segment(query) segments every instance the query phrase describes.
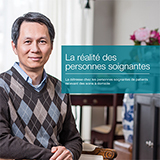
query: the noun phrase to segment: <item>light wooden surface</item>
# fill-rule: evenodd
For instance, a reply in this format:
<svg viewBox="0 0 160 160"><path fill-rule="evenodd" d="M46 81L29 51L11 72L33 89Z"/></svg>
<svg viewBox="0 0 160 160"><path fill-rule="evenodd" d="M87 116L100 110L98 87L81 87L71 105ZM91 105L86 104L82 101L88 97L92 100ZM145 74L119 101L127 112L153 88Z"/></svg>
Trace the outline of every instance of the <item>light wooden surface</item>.
<svg viewBox="0 0 160 160"><path fill-rule="evenodd" d="M79 160L103 160L103 156L99 155L92 155L82 154Z"/></svg>

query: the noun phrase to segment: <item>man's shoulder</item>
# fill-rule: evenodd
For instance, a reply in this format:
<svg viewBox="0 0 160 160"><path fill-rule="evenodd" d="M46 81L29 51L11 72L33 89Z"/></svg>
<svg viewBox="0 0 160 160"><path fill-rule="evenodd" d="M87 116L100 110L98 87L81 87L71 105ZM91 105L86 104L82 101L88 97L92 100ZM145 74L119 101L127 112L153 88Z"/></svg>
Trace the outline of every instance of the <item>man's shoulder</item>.
<svg viewBox="0 0 160 160"><path fill-rule="evenodd" d="M0 74L0 81L10 81L10 79L12 76L13 72L10 70L3 72Z"/></svg>
<svg viewBox="0 0 160 160"><path fill-rule="evenodd" d="M49 74L47 74L48 79L55 85L58 83L61 83L61 81L57 78Z"/></svg>
<svg viewBox="0 0 160 160"><path fill-rule="evenodd" d="M9 70L0 74L0 87L6 90L7 92L8 94L10 90L9 87L12 75L13 74L11 70Z"/></svg>
<svg viewBox="0 0 160 160"><path fill-rule="evenodd" d="M11 69L8 70L4 72L0 73L0 78L6 77L7 75L12 76L13 73Z"/></svg>
<svg viewBox="0 0 160 160"><path fill-rule="evenodd" d="M69 93L67 92L68 88L64 83L57 78L53 76L49 75L48 74L49 81L51 81L54 86L55 89L57 93L58 93L64 94ZM62 93L62 90L65 91L67 91Z"/></svg>

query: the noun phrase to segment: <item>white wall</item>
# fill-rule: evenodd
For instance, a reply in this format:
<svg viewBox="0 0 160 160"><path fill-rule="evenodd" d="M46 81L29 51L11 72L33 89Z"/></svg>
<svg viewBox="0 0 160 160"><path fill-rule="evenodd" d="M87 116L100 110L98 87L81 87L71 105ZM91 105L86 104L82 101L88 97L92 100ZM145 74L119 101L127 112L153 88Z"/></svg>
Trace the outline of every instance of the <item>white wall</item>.
<svg viewBox="0 0 160 160"><path fill-rule="evenodd" d="M94 44L107 44L105 45L112 44L133 44L131 40L130 39L130 35L137 29L141 27L147 27L151 29L153 29L160 28L160 0L97 0L95 1L94 2L94 31L93 35L94 39L93 40Z"/></svg>
<svg viewBox="0 0 160 160"><path fill-rule="evenodd" d="M153 29L160 28L160 0L114 0L114 7L113 28L114 26L113 35L113 44L133 44L133 42L129 39L131 34L137 29L141 27L148 27L149 29Z"/></svg>

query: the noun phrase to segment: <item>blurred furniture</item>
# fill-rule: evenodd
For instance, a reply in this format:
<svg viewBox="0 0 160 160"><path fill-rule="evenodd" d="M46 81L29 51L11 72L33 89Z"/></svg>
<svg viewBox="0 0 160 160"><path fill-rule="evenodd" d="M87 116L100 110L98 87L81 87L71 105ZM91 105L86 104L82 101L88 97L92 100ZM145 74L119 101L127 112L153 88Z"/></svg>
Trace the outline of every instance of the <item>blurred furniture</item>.
<svg viewBox="0 0 160 160"><path fill-rule="evenodd" d="M160 159L160 94L135 94L134 116L134 128L133 147L133 160L139 159L137 160L152 159Z"/></svg>
<svg viewBox="0 0 160 160"><path fill-rule="evenodd" d="M127 143L123 140L117 140L115 141L114 142L114 149L116 150L117 154L116 160L132 160L132 144L128 143Z"/></svg>
<svg viewBox="0 0 160 160"><path fill-rule="evenodd" d="M99 155L83 154L81 154L81 158L80 156L79 160L103 160L103 156Z"/></svg>
<svg viewBox="0 0 160 160"><path fill-rule="evenodd" d="M83 105L88 105L93 107L96 106L107 106L107 116L106 123L108 127L107 128L107 134L101 133L100 134L100 138L104 138L100 140L103 140L104 142L109 142L109 144L108 146L104 145L104 147L114 148L113 147L113 139L122 139L124 138L122 134L118 136L119 135L115 135L115 130L117 125L117 131L118 131L122 129L122 125L117 123L120 123L118 122L117 121L117 106L122 106L123 100L123 98L124 94L71 94L71 101L72 105L77 105L81 106L81 111L83 107ZM113 106L113 118L112 125L109 125L109 107L110 107ZM96 131L91 133L91 143L95 144L94 143L94 141L97 136L97 134L93 134L97 132ZM80 122L80 132L81 130L81 125L82 115L81 113ZM101 130L105 130L106 126L102 126L103 129ZM103 143L105 144L107 143ZM82 111L81 112L82 114Z"/></svg>
<svg viewBox="0 0 160 160"><path fill-rule="evenodd" d="M122 107L123 99L123 94L109 94L113 96L111 97L113 98L107 99L104 98L103 102L106 103L107 106L113 106L112 123L109 125L107 122L106 125L103 125L92 128L91 133L91 143L94 144L95 144L96 140L99 140L103 142L103 147L106 147L113 148L113 141L119 139L124 139L123 133L123 129L122 122L118 122L117 119L117 108L120 104ZM107 117L112 116L108 114Z"/></svg>
<svg viewBox="0 0 160 160"><path fill-rule="evenodd" d="M82 154L80 158L80 160L113 160L117 155L117 154L116 150L107 148L101 148L91 144L85 143L83 143L83 147Z"/></svg>

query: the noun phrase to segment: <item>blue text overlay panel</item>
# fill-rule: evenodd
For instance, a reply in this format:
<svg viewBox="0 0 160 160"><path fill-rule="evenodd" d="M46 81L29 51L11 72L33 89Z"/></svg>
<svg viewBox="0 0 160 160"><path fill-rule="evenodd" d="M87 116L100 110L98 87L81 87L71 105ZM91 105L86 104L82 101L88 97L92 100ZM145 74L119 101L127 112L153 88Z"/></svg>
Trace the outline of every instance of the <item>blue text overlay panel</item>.
<svg viewBox="0 0 160 160"><path fill-rule="evenodd" d="M62 46L62 93L123 93L160 93L160 46L100 46L96 46Z"/></svg>

